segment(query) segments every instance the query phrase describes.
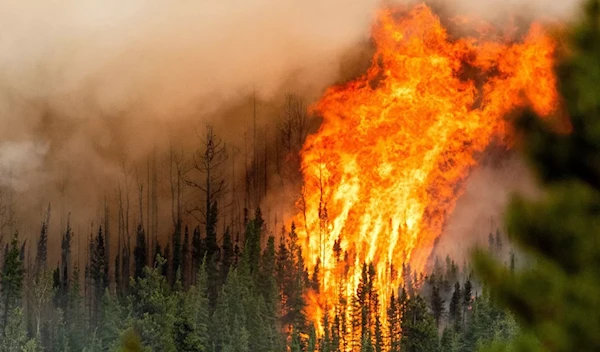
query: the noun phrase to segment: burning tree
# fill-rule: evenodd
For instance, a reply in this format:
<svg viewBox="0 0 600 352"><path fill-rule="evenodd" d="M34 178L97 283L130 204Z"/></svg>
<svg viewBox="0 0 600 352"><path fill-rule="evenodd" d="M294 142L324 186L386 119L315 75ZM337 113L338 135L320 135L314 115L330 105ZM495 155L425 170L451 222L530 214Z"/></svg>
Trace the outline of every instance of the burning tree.
<svg viewBox="0 0 600 352"><path fill-rule="evenodd" d="M401 283L405 273L394 274L400 263L409 263L416 272L423 272L428 255L461 191L462 182L477 163L477 156L486 150L492 141L499 140L504 147L510 147L509 127L503 117L510 111L530 105L542 115L548 115L556 107L557 97L553 68L554 41L535 23L524 37L511 37L500 30L473 38L451 38L438 17L426 5L419 5L407 12L405 8L381 10L373 35L377 50L366 74L346 84L330 88L313 109L323 117L323 123L317 133L309 136L302 151L302 169L304 177L303 210L297 217L299 241L306 255L309 272L318 266L321 286L317 304L325 307L332 302L338 302L340 293L347 302L360 286L363 263L374 263L373 285L379 295L380 310L385 318L391 292ZM341 256L346 263L344 273L340 276L338 263ZM465 77L467 70L476 72L475 77ZM322 317L312 317L315 322Z"/></svg>

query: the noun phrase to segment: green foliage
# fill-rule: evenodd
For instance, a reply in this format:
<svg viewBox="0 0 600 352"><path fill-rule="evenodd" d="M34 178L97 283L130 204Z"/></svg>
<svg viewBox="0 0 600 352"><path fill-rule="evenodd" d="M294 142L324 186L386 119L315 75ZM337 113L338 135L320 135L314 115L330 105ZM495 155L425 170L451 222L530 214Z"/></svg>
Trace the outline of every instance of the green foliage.
<svg viewBox="0 0 600 352"><path fill-rule="evenodd" d="M117 351L120 352L139 352L143 351L140 336L131 327L125 331L120 338L120 345Z"/></svg>
<svg viewBox="0 0 600 352"><path fill-rule="evenodd" d="M161 273L161 269L166 260L158 255L156 260L157 264L154 268L145 267L142 278L136 281L132 279L132 293L129 300L132 307L132 323L141 334L142 343L149 348L155 351L176 351L173 331L174 327L176 308L176 301L171 293L167 280Z"/></svg>
<svg viewBox="0 0 600 352"><path fill-rule="evenodd" d="M438 340L437 331L434 319L432 315L428 313L428 309L425 301L420 295L416 295L408 300L404 311L401 325L402 330L401 345L400 350L407 352L435 352L438 348Z"/></svg>
<svg viewBox="0 0 600 352"><path fill-rule="evenodd" d="M2 328L2 334L5 335L7 330L11 313L20 305L22 293L24 274L24 270L23 263L20 257L20 252L18 242L18 235L16 232L9 247L7 243L5 254L3 269L0 278L1 292L2 294L0 303L2 308L3 316L1 324Z"/></svg>
<svg viewBox="0 0 600 352"><path fill-rule="evenodd" d="M488 285L494 298L505 307L509 308L524 328L524 334L512 344L512 349L522 351L570 351L574 349L589 351L600 350L600 317L596 312L600 311L600 276L597 271L600 260L600 238L596 235L599 231L600 187L600 92L596 87L600 79L600 3L596 0L586 1L585 16L568 36L569 52L562 56L556 71L559 79L559 88L572 128L570 133L562 133L558 121L545 121L529 111L517 120L517 129L522 136L522 147L546 188L545 197L533 200L516 197L510 206L507 218L511 240L533 259L531 268L513 272L500 266L482 252L475 255L477 270Z"/></svg>
<svg viewBox="0 0 600 352"><path fill-rule="evenodd" d="M23 313L23 309L19 307L15 307L9 313L7 319L7 323L5 327L1 345L0 346L0 352L16 352L22 350L27 342L28 342L26 325Z"/></svg>

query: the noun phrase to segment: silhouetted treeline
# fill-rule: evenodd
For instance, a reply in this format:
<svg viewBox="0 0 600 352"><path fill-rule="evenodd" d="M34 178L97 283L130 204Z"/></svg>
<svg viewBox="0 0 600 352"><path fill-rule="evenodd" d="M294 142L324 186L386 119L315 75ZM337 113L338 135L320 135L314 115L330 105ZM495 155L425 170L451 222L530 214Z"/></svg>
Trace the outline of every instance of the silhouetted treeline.
<svg viewBox="0 0 600 352"><path fill-rule="evenodd" d="M459 268L449 257L443 265L438 258L430 275L412 273L409 265L403 265L404 283L390 298L386 314L382 314L373 265L365 263L358 288L350 301L342 300L325 309L326 313L318 325L306 316L306 295L309 290L319 291L318 267L310 274L306 268L294 225L276 236L268 230L259 208L252 217L245 218L244 243L236 243L228 228L221 234L211 223L203 229L176 225L171 240L150 250L143 225L138 226L135 246L131 252L133 269L129 275L118 255L114 263L109 262L105 233L100 225L89 236L89 254L84 268L69 265L72 249L72 230L68 221L61 243L61 258L57 265L47 263L46 221L42 224L33 265L26 266L27 242L20 242L16 233L3 252L1 310L2 351L116 351L131 343L141 350L159 351L472 351L491 341L509 339L516 332L516 324L509 314L491 305L484 287L480 288L468 272L468 267ZM501 244L499 233L489 251L498 252ZM152 264L148 265L149 253L155 253Z"/></svg>

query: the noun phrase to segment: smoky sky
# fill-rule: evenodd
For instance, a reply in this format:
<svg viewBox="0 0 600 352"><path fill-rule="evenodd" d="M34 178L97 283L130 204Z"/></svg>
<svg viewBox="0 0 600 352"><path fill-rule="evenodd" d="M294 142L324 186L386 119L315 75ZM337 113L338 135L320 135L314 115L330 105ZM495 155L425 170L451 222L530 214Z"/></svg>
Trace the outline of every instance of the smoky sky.
<svg viewBox="0 0 600 352"><path fill-rule="evenodd" d="M265 135L274 136L279 113L276 107L290 91L303 97L309 106L327 87L359 73L365 63L371 29L378 9L394 1L364 0L185 0L174 2L155 0L56 0L0 0L0 187L9 188L17 198L26 201L25 210L37 216L30 222L35 227L46 203L68 189L73 209L95 215L101 207L95 204L127 174L125 165L143 165L150 153L162 155L175 142L185 149L195 149L200 131L208 122L238 150L247 149L244 133L253 114L252 97L260 102L257 124ZM525 11L535 18L566 19L576 11L579 1L525 0L500 1L437 0L451 14L471 13L495 21L513 11Z"/></svg>

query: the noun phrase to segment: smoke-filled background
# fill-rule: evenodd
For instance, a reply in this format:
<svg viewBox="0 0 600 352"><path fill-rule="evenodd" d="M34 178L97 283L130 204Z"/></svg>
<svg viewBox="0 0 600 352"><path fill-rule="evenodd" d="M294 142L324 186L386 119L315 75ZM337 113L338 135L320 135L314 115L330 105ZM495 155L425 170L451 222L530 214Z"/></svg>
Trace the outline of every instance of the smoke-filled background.
<svg viewBox="0 0 600 352"><path fill-rule="evenodd" d="M88 235L91 221L101 222L108 204L113 221L120 200L129 200L132 222L147 221L154 211L161 219L154 232L170 232L172 167L181 155L187 180L203 177L193 166L193 152L202 150L206 124L211 124L229 153L226 165L228 196L223 200L222 225L239 222L244 207L265 206L270 224L280 223L293 208L301 182L297 175L297 158L289 155L297 153L306 134L318 128L318 119L304 113L306 109L328 86L360 74L370 59L369 35L374 15L383 3L375 0L312 0L294 1L254 0L168 2L152 0L117 1L65 0L50 2L33 0L0 2L0 168L2 234L19 227L25 237L34 239L50 202L52 206L52 230L63 229L69 212L77 234ZM477 213L467 212L460 201L447 233L464 235L472 226L461 214L483 218L495 217L507 194L499 189L512 189L523 177L506 178L502 176L509 168L519 175L524 168L513 169L518 161L477 173L467 185L466 195L487 206ZM472 13L497 22L513 10L526 8L536 18L565 19L572 15L577 1L486 1L450 0L435 3L450 15ZM182 206L188 210L202 201L202 195L190 191ZM190 212L184 212L189 221L201 221ZM301 121L299 128L289 128L288 121ZM50 235L50 249L61 239ZM492 193L479 193L482 188L495 189ZM286 130L295 136L286 142Z"/></svg>

